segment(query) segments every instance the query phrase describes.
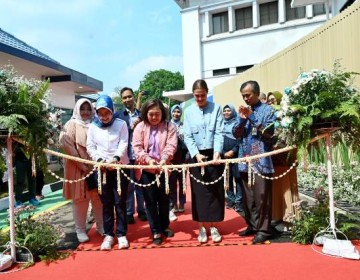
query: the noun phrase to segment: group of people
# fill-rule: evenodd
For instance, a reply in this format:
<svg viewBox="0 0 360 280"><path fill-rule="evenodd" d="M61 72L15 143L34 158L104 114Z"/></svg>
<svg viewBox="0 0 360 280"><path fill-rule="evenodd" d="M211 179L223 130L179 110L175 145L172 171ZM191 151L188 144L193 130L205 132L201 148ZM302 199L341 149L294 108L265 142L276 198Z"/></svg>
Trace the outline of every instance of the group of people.
<svg viewBox="0 0 360 280"><path fill-rule="evenodd" d="M64 183L64 197L73 200L73 212L77 237L81 243L89 240L86 231L86 217L91 200L97 232L105 237L101 245L101 250L110 250L117 240L119 250L130 247L126 237L128 224L134 223L135 201L138 218L143 221L148 220L153 243L159 245L167 238L175 235L169 225L172 214L184 211L186 200L183 183L182 172L175 170L169 175L170 195L166 194L165 175L162 166L172 164L212 162L204 167L199 166L190 168L191 198L192 219L199 224L198 240L201 244L207 242L209 237L215 242L220 242L222 238L219 228L219 223L224 220L225 206L244 213L248 227L239 233L240 236L254 235L253 244L263 243L271 237L272 201L272 181L262 177L272 177L275 171L270 157L253 160L250 167L248 163L232 164L230 168L229 188L225 193L223 177L224 165L217 163L222 158L228 159L255 155L272 150L271 140L274 130L275 115L272 107L260 101L260 87L256 81L245 82L240 88L240 92L246 104L240 106L237 111L231 104L222 107L207 100L208 88L205 80L196 80L192 89L195 102L184 111L184 124L181 120L182 108L175 104L170 110L158 99L151 99L143 104L140 112L136 107L134 93L130 88L123 88L120 93L124 109L115 113L111 98L101 94L94 107L88 99L79 99L74 109L72 118L67 122L60 136L60 142L66 153L76 157L106 163L133 165L147 165L146 169L122 169L120 173L121 184L117 184L118 174L115 169L108 167L101 167L101 174L93 173L94 188L89 180L78 180L74 183ZM83 178L90 173L93 167L74 160L65 160L65 179L72 180ZM102 191L99 195L96 187L98 180L97 176L106 177L102 182ZM262 175L253 180L249 180L249 169ZM119 193L118 186L122 187Z"/></svg>

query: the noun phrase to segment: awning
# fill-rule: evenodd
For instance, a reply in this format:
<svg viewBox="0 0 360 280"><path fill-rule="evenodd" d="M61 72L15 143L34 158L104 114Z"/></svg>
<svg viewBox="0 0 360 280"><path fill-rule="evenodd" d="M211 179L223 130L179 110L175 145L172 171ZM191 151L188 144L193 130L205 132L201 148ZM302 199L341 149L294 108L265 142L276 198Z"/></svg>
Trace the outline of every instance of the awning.
<svg viewBox="0 0 360 280"><path fill-rule="evenodd" d="M176 91L163 91L163 97L167 97L173 100L174 100L182 102L186 101L192 98L193 96L193 95L190 91L190 93L185 90L180 90Z"/></svg>

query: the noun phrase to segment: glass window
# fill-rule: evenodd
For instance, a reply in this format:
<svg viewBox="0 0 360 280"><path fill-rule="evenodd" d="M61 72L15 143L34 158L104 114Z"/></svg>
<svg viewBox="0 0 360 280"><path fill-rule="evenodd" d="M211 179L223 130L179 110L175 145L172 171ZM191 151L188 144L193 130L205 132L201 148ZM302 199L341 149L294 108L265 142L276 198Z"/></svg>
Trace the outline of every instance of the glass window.
<svg viewBox="0 0 360 280"><path fill-rule="evenodd" d="M249 28L253 27L253 21L252 16L253 18L252 11L252 7L245 7L247 8L243 8L235 10L236 29L237 30Z"/></svg>
<svg viewBox="0 0 360 280"><path fill-rule="evenodd" d="M270 24L277 23L278 21L278 2L276 1L274 2L270 2L262 4L259 5L260 13L260 24L261 26Z"/></svg>
<svg viewBox="0 0 360 280"><path fill-rule="evenodd" d="M228 14L227 10L226 12L223 12L215 14L212 15L213 34L217 34L227 32L229 31Z"/></svg>
<svg viewBox="0 0 360 280"><path fill-rule="evenodd" d="M319 3L321 4L317 4L313 5L313 14L314 16L326 14L325 5L326 4Z"/></svg>
<svg viewBox="0 0 360 280"><path fill-rule="evenodd" d="M228 75L230 73L230 69L228 68L222 68L224 69L219 69L213 70L213 76L215 76Z"/></svg>
<svg viewBox="0 0 360 280"><path fill-rule="evenodd" d="M286 0L285 4L286 6L286 21L289 21L298 19L305 18L306 12L304 7L291 8L291 1L293 0Z"/></svg>
<svg viewBox="0 0 360 280"><path fill-rule="evenodd" d="M249 69L255 65L242 65L244 66L240 66L236 67L236 73L241 73Z"/></svg>

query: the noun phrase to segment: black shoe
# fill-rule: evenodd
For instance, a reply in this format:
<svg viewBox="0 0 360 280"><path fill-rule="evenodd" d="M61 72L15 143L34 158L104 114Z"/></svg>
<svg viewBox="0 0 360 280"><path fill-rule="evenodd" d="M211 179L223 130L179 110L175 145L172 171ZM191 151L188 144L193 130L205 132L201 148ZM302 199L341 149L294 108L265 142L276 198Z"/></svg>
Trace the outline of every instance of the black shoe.
<svg viewBox="0 0 360 280"><path fill-rule="evenodd" d="M185 210L184 204L180 204L178 210L179 213L183 213Z"/></svg>
<svg viewBox="0 0 360 280"><path fill-rule="evenodd" d="M245 229L247 230L241 231L239 232L239 236L244 236L242 237L249 236L253 235L257 232L250 228Z"/></svg>
<svg viewBox="0 0 360 280"><path fill-rule="evenodd" d="M233 208L235 204L232 202L227 202L226 205L226 209L232 209Z"/></svg>
<svg viewBox="0 0 360 280"><path fill-rule="evenodd" d="M161 234L154 234L153 239L153 244L158 245L160 245L162 243L162 239Z"/></svg>
<svg viewBox="0 0 360 280"><path fill-rule="evenodd" d="M269 237L265 236L261 234L258 234L253 238L252 243L253 244L265 244L265 242L269 240Z"/></svg>
<svg viewBox="0 0 360 280"><path fill-rule="evenodd" d="M135 224L135 220L133 215L127 215L127 220L126 218L127 224Z"/></svg>
<svg viewBox="0 0 360 280"><path fill-rule="evenodd" d="M147 221L147 216L145 212L146 211L142 211L138 212L138 218L142 221Z"/></svg>
<svg viewBox="0 0 360 280"><path fill-rule="evenodd" d="M237 213L239 213L243 212L243 209L241 205L236 205L234 209Z"/></svg>
<svg viewBox="0 0 360 280"><path fill-rule="evenodd" d="M174 232L169 228L168 228L163 231L165 232L163 232L166 237L173 237L174 236Z"/></svg>

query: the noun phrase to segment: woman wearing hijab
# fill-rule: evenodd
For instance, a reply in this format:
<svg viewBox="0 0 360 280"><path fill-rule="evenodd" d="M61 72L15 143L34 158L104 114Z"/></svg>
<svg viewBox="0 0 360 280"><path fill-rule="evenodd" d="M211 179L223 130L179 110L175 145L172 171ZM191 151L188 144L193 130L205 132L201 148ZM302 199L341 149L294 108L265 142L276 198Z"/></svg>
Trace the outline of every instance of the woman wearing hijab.
<svg viewBox="0 0 360 280"><path fill-rule="evenodd" d="M102 206L96 189L89 189L86 181L83 180L75 183L64 182L63 189L63 198L72 200L72 208L75 225L75 229L79 242L87 242L89 239L86 233L86 222L89 203L91 201L93 211L96 224L97 232L102 235L103 233L103 227ZM95 113L94 109L91 103L88 99L83 98L78 100L73 111L72 118L66 123L62 132L61 132L59 141L61 146L68 155L85 159L90 159L86 149L87 132ZM75 161L64 159L64 177L68 180L76 180L84 177L92 170L92 166L91 166Z"/></svg>
<svg viewBox="0 0 360 280"><path fill-rule="evenodd" d="M204 174L201 167L190 168L191 180L191 188L192 212L193 220L199 222L199 230L198 241L205 244L208 240L206 227L208 227L213 242L221 242L222 238L218 230L217 226L219 222L224 220L225 204L225 195L223 183L223 179L218 180L222 174L224 169L222 165L219 165L215 162L220 159L223 148L223 121L222 110L220 106L214 103L207 101L208 88L205 80L198 80L194 82L192 89L195 102L187 108L185 112L184 135L185 143L189 151L192 163L202 163L205 161L213 161L213 163L203 168ZM216 183L208 185L203 184L216 181Z"/></svg>
<svg viewBox="0 0 360 280"><path fill-rule="evenodd" d="M183 191L184 189L182 172L173 171L170 176L170 212L170 221L172 216L172 215L176 217L173 213L180 212L184 212L184 206L186 202L186 196ZM180 105L174 105L171 109L171 117L172 117L170 122L174 124L176 128L178 141L177 148L172 161L173 164L181 164L185 163L186 153L187 155L187 150L186 146L184 142L183 127L183 122L181 121L182 109Z"/></svg>
<svg viewBox="0 0 360 280"><path fill-rule="evenodd" d="M168 111L159 99L152 99L143 104L141 114L142 121L136 126L133 136L133 147L137 163L143 165L149 165L149 168L143 170L137 169L136 176L140 183L146 185L156 181L156 177L160 172L161 166L170 163L176 150L177 144L177 138L175 125L171 123L167 122L167 115ZM162 234L166 237L171 237L175 235L169 227L170 222L169 217L169 199L165 189L165 176L163 172L159 178L159 182L142 188L146 207L147 215L153 240L153 244L158 245L162 244Z"/></svg>
<svg viewBox="0 0 360 280"><path fill-rule="evenodd" d="M110 97L106 95L101 95L96 102L96 110L97 116L94 121L90 126L88 134L87 145L87 149L90 156L94 161L116 164L128 164L129 162L127 147L128 147L128 130L126 122L114 116L114 108L113 103ZM106 176L106 182L102 182L102 192L100 196L103 208L104 232L105 236L101 246L101 250L111 250L112 246L115 242L114 236L116 235L119 249L125 249L130 246L126 237L127 232L126 211L127 188L128 182L122 173L120 175L121 195L119 195L117 188L117 171L110 168L103 168L101 176ZM114 225L116 219L116 228L114 234Z"/></svg>
<svg viewBox="0 0 360 280"><path fill-rule="evenodd" d="M237 157L239 148L239 140L234 137L232 132L233 128L236 123L237 119L237 115L234 105L228 104L223 107L224 125L224 135L223 156L225 159L229 159ZM240 213L242 210L242 200L241 183L240 176L237 164L231 164L230 167L229 187L226 193L227 195L227 209L233 208L236 212ZM235 181L235 193L234 190L234 179Z"/></svg>

